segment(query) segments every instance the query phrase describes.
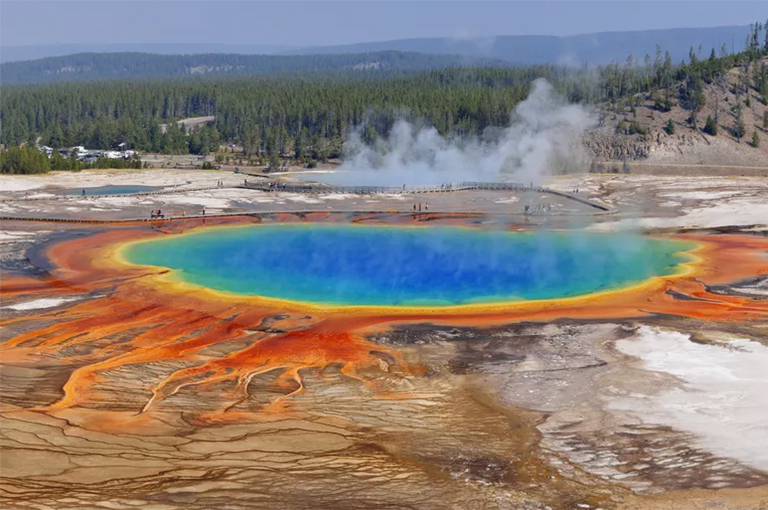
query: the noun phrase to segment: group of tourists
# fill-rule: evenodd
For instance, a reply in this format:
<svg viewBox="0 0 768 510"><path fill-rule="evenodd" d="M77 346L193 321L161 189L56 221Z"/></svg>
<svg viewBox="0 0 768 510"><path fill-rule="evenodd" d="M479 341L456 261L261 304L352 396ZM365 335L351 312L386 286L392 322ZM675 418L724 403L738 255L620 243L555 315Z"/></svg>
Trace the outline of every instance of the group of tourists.
<svg viewBox="0 0 768 510"><path fill-rule="evenodd" d="M418 202L418 204L416 203L413 204L413 211L416 212L423 212L421 211L428 212L429 208L429 204L425 201L422 205L422 202Z"/></svg>
<svg viewBox="0 0 768 510"><path fill-rule="evenodd" d="M531 205L525 205L524 210L525 214L538 214L552 211L552 203L538 203Z"/></svg>
<svg viewBox="0 0 768 510"><path fill-rule="evenodd" d="M165 215L162 213L160 209L156 210L151 210L150 213L150 219L164 219ZM205 216L206 214L206 210L205 206L202 206L201 212L201 216ZM186 210L184 210L181 215L182 217L186 218Z"/></svg>
<svg viewBox="0 0 768 510"><path fill-rule="evenodd" d="M269 182L268 185L269 188L278 190L281 189L286 189L287 187L287 183L283 183L276 181L274 182Z"/></svg>

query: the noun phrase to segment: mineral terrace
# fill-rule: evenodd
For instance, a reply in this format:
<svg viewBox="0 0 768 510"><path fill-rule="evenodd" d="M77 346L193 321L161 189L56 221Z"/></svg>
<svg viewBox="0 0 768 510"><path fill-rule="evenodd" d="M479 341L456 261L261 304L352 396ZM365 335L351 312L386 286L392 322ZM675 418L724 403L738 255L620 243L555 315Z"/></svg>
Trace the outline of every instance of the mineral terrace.
<svg viewBox="0 0 768 510"><path fill-rule="evenodd" d="M761 177L590 175L553 178L546 186L605 204L608 212L547 192L470 190L445 193L371 195L261 191L240 188L243 175L201 171L149 170L0 178L1 251L0 438L0 507L10 509L419 509L768 509L768 248L768 181ZM550 228L635 231L638 235L677 236L703 243L692 274L606 295L473 311L345 311L274 305L158 285L155 274L110 264L111 247L127 239L166 235L222 224L284 221L491 225L517 229ZM116 196L65 195L65 191L114 184L156 186L172 193ZM414 215L412 205L420 203L430 210ZM146 222L157 208L165 218ZM524 215L525 205L542 213Z"/></svg>

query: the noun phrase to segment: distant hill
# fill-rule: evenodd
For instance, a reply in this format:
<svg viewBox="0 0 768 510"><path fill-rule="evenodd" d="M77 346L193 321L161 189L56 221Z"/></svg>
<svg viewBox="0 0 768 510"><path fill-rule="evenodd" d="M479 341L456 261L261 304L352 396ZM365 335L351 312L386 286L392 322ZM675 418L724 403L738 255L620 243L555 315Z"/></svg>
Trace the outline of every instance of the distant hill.
<svg viewBox="0 0 768 510"><path fill-rule="evenodd" d="M57 56L63 56L84 53L144 53L172 55L212 54L210 53L225 54L266 55L286 52L297 49L294 47L274 45L220 44L194 43L122 43L100 44L90 44L33 45L17 46L1 46L0 51L0 63L40 59Z"/></svg>
<svg viewBox="0 0 768 510"><path fill-rule="evenodd" d="M153 43L85 44L24 46L3 46L0 50L0 63L14 62L85 53L147 53L165 55L227 54L250 55L297 55L366 53L385 51L415 52L436 55L458 55L501 60L518 64L603 64L611 62L624 62L630 53L639 61L647 54L654 56L656 43L669 52L676 63L687 57L690 47L697 48L700 44L707 55L712 48L719 50L724 43L731 52L744 50L744 40L749 31L749 26L722 26L703 28L682 28L639 31L594 33L562 37L552 36L512 36L506 35L472 38L416 38L342 45L299 48L276 45L180 43L171 44Z"/></svg>
<svg viewBox="0 0 768 510"><path fill-rule="evenodd" d="M510 63L489 58L445 55L429 55L410 52L387 51L332 55L251 55L225 54L163 55L136 53L86 53L28 61L2 63L0 67L0 83L5 85L18 84L75 81L80 82L116 79L167 78L212 75L248 75L293 72L349 71L390 73L423 71L468 66L484 66L509 67Z"/></svg>
<svg viewBox="0 0 768 510"><path fill-rule="evenodd" d="M674 61L678 62L687 57L691 47L697 50L701 44L703 56L707 56L713 47L718 51L724 43L736 52L744 49L745 39L749 32L749 26L724 26L707 28L685 28L620 32L606 32L563 37L549 36L502 36L460 39L450 38L426 38L406 39L337 46L315 47L298 50L287 50L285 54L328 54L370 52L389 50L425 53L439 55L451 54L502 60L519 64L562 64L579 66L586 64L603 64L613 62L624 62L631 53L637 62L642 60L646 54L654 56L656 45L660 45L663 51L669 51Z"/></svg>

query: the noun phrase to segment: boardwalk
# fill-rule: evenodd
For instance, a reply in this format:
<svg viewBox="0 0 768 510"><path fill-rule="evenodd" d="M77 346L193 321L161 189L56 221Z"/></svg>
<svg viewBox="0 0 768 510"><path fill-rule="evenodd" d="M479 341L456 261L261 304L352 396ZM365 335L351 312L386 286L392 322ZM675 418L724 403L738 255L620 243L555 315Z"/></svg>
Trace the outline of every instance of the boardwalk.
<svg viewBox="0 0 768 510"><path fill-rule="evenodd" d="M470 181L445 183L438 185L408 186L396 187L388 186L333 186L317 183L279 183L273 184L262 181L251 182L246 180L243 187L264 191L321 194L335 193L342 194L412 194L454 192L472 190L513 191L547 193L566 197L605 212L610 212L611 208L603 204L569 193L563 192L546 187L504 182L476 182Z"/></svg>
<svg viewBox="0 0 768 510"><path fill-rule="evenodd" d="M528 186L517 183L483 182L457 182L426 186L403 186L397 187L375 186L333 186L317 183L272 183L260 180L253 182L245 179L242 184L235 186L217 187L177 188L128 194L94 195L83 197L76 195L62 195L51 197L6 199L2 202L28 202L58 201L123 197L137 197L157 195L180 194L201 191L213 191L231 189L241 189L272 193L289 193L327 195L331 194L348 195L409 195L451 193L466 191L505 191L530 192L555 195L583 204L594 212L568 213L539 213L535 211L526 211L525 216L590 215L602 215L617 212L613 208L577 195L539 186ZM0 220L9 221L34 221L72 223L120 223L166 221L172 220L267 214L286 212L300 214L318 211L310 209L304 210L267 210L253 211L223 212L184 215L170 214L161 219L143 217L113 218L54 217L39 214L25 215L13 215L7 214L0 216ZM357 208L345 208L334 207L335 212L351 213L356 212L377 212L375 211L363 211ZM431 214L449 214L457 211L442 211L436 209ZM381 210L381 212L393 212L390 210Z"/></svg>

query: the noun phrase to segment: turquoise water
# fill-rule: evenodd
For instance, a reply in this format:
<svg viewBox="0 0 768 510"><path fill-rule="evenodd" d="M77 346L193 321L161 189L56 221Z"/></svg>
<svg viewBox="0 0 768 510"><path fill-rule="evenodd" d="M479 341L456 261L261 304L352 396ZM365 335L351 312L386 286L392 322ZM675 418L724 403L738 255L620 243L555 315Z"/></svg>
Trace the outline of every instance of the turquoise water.
<svg viewBox="0 0 768 510"><path fill-rule="evenodd" d="M104 195L133 194L132 193L148 192L160 189L162 187L137 185L109 185L105 186L85 188L68 190L66 194L71 195L82 195L85 189L85 196Z"/></svg>
<svg viewBox="0 0 768 510"><path fill-rule="evenodd" d="M127 259L135 264L162 266L176 270L175 278L221 291L316 303L350 305L452 305L482 302L543 299L572 296L625 286L658 275L671 275L685 256L676 253L691 247L686 243L648 238L636 235L574 232L538 232L514 233L453 227L422 228L315 224L305 225L277 224L273 225L212 229L130 245L125 253Z"/></svg>

